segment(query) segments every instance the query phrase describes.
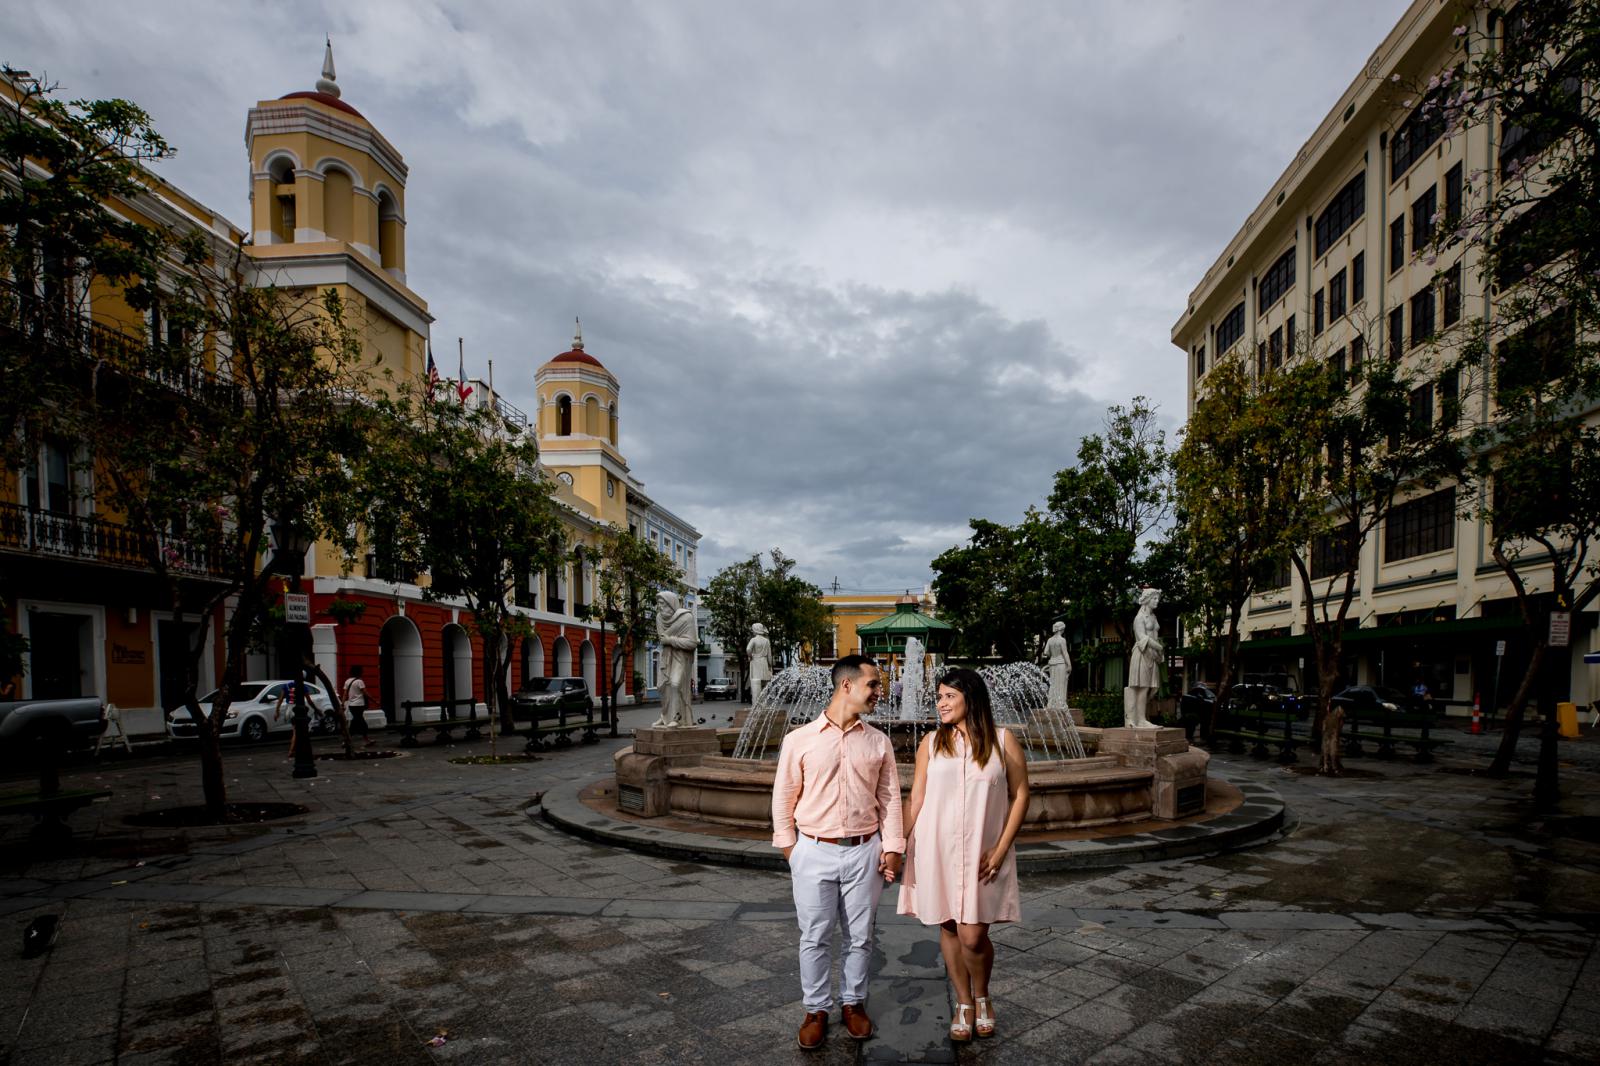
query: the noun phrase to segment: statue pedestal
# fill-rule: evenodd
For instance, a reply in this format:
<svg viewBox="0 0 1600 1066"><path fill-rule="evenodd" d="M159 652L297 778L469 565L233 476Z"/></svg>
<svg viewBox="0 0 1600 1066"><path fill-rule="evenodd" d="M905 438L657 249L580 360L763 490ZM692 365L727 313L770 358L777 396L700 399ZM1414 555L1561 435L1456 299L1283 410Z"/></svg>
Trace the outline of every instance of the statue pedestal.
<svg viewBox="0 0 1600 1066"><path fill-rule="evenodd" d="M1148 767L1155 771L1152 815L1157 818L1171 820L1202 812L1205 807L1205 778L1210 754L1189 746L1182 728L1122 728L1104 729L1096 754L1117 756L1121 765Z"/></svg>
<svg viewBox="0 0 1600 1066"><path fill-rule="evenodd" d="M669 795L666 773L671 766L698 765L704 757L720 755L721 748L716 729L707 727L645 727L635 731L634 746L617 751L614 758L619 810L654 818L668 812Z"/></svg>

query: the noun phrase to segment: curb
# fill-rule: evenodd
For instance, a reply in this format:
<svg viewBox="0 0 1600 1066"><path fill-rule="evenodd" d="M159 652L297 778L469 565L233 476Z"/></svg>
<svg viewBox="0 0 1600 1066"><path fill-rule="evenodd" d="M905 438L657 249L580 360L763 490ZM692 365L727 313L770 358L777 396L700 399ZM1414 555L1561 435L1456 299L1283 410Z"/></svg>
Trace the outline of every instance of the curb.
<svg viewBox="0 0 1600 1066"><path fill-rule="evenodd" d="M1184 858L1198 858L1268 843L1290 832L1295 822L1276 790L1254 781L1241 782L1215 773L1241 792L1245 800L1236 810L1208 821L1174 828L1102 839L1032 843L1016 847L1019 871L1029 873L1111 867ZM597 777L610 775L594 774L545 792L538 816L558 830L592 842L662 857L773 870L788 870L780 853L765 840L752 841L677 831L611 817L585 806L577 797Z"/></svg>

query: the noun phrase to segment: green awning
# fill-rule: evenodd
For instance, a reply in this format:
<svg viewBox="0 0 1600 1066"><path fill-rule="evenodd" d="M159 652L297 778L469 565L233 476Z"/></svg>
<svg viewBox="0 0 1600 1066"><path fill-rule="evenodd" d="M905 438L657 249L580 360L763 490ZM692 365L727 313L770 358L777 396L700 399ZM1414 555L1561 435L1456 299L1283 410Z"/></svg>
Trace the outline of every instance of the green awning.
<svg viewBox="0 0 1600 1066"><path fill-rule="evenodd" d="M1479 633L1483 634L1518 631L1524 626L1518 616L1488 618L1472 618L1379 627L1348 629L1343 636L1343 645L1349 645L1380 640L1449 637ZM1240 641L1239 650L1241 654L1264 650L1282 649L1312 645L1312 640L1308 633L1259 640L1253 639Z"/></svg>
<svg viewBox="0 0 1600 1066"><path fill-rule="evenodd" d="M953 644L957 631L950 624L920 612L914 602L897 603L893 614L858 626L856 630L864 654L903 654L906 640L911 637L917 638L928 652L939 653L947 652Z"/></svg>

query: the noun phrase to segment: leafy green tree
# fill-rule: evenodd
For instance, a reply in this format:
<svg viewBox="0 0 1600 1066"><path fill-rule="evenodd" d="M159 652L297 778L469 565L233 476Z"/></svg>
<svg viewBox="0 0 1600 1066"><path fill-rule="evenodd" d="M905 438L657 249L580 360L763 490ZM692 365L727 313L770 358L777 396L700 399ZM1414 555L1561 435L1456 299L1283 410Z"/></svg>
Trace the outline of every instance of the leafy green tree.
<svg viewBox="0 0 1600 1066"><path fill-rule="evenodd" d="M1495 296L1489 316L1466 315L1458 333L1468 362L1492 385L1487 419L1473 436L1475 456L1466 509L1484 521L1492 554L1514 591L1532 654L1512 698L1491 773L1509 772L1527 707L1546 662L1551 611L1582 611L1600 592L1594 555L1600 523L1600 488L1595 485L1595 461L1600 457L1593 412L1600 389L1600 361L1595 324L1600 318L1600 121L1600 47L1600 0L1566 0L1560 3L1520 3L1503 17L1496 6L1478 1L1468 6L1456 36L1461 62L1422 88L1423 104L1448 134L1465 125L1494 124L1499 130L1497 169L1468 176L1463 197L1470 210L1440 216L1428 258L1448 278L1456 247L1475 251L1480 285ZM1540 807L1554 806L1559 798L1556 723L1548 710L1540 742L1534 797ZM1531 563L1548 572L1552 595L1535 595L1525 575Z"/></svg>
<svg viewBox="0 0 1600 1066"><path fill-rule="evenodd" d="M588 556L595 568L597 600L587 606L588 617L600 623L600 656L601 698L611 725L611 736L618 735L615 702L633 651L653 632L657 594L661 591L682 591L681 571L669 557L628 530L608 524L600 530ZM606 631L608 624L617 637L609 675L605 659Z"/></svg>
<svg viewBox="0 0 1600 1066"><path fill-rule="evenodd" d="M517 591L526 589L530 574L551 570L565 562L565 533L548 485L538 474L538 448L532 438L519 434L490 406L472 406L432 397L425 383L399 388L393 397L374 404L370 447L357 473L369 504L362 522L374 552L390 565L426 570L431 579L422 589L426 600L459 599L464 602L482 639L487 672L485 700L503 732L514 730L506 681L516 637L530 635L532 625L513 607Z"/></svg>
<svg viewBox="0 0 1600 1066"><path fill-rule="evenodd" d="M1318 388L1322 367L1303 361L1259 377L1252 374L1238 353L1217 362L1206 376L1174 459L1174 486L1185 558L1192 585L1191 616L1218 661L1216 715L1225 703L1234 683L1242 613L1250 597L1262 588L1276 586L1279 565L1286 582L1288 556L1305 537L1304 516L1292 515L1291 500L1284 495L1295 483L1283 473L1320 463L1315 422L1324 408L1305 409L1300 403Z"/></svg>
<svg viewBox="0 0 1600 1066"><path fill-rule="evenodd" d="M1050 633L1050 625L1067 610L1072 566L1064 556L1062 539L1056 526L1036 508L1030 508L1021 523L1012 527L974 517L969 523L972 533L967 544L949 549L933 560L934 588L942 616L958 628L957 649L964 654L976 658L996 654L1008 661L1036 659Z"/></svg>
<svg viewBox="0 0 1600 1066"><path fill-rule="evenodd" d="M771 566L763 569L756 583L753 600L755 620L764 623L779 667L794 664L803 646L816 647L826 639L831 626L831 611L823 601L821 588L793 573L796 562L775 547L770 553ZM741 644L749 639L748 629Z"/></svg>
<svg viewBox="0 0 1600 1066"><path fill-rule="evenodd" d="M709 630L737 660L741 685L748 685L748 657L745 650L752 624L761 620L757 615L757 592L763 572L761 556L754 555L722 568L710 579L701 595L701 601L709 613Z"/></svg>

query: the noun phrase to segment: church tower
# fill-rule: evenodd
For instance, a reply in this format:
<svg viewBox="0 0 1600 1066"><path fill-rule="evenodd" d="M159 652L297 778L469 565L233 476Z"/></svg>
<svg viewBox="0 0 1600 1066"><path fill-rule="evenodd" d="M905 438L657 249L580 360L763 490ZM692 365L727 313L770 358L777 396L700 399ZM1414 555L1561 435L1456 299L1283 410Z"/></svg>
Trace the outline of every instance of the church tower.
<svg viewBox="0 0 1600 1066"><path fill-rule="evenodd" d="M424 374L431 316L424 301L406 286L405 187L408 169L398 150L354 107L342 98L329 39L316 89L291 92L277 99L260 101L248 114L246 132L251 171L251 255L259 284L289 289L335 288L344 300L351 323L360 328L371 355L403 382Z"/></svg>
<svg viewBox="0 0 1600 1066"><path fill-rule="evenodd" d="M536 423L542 466L566 484L592 508L592 513L622 528L627 528L628 466L618 446L620 382L597 358L585 351L579 322L570 349L552 358L538 369L535 380L538 400Z"/></svg>

